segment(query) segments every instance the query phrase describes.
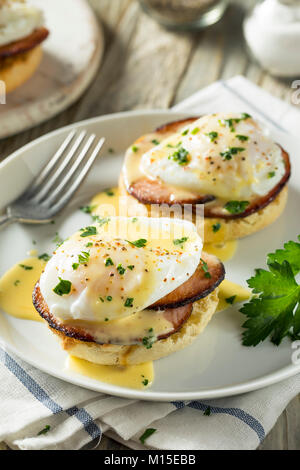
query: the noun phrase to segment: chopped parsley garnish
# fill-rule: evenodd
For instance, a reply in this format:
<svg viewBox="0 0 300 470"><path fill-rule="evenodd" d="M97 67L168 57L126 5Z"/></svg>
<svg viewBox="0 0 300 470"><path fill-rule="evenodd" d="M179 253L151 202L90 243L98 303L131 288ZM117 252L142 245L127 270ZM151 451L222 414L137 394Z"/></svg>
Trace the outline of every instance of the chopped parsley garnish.
<svg viewBox="0 0 300 470"><path fill-rule="evenodd" d="M273 253L268 254L267 258L268 270L262 269L255 269L255 275L247 280L248 286L253 289L253 293L256 294L250 301L244 304L240 311L248 318L242 326L246 329L243 334L243 344L247 346L256 346L259 342L263 341L270 336L272 341L275 345L279 345L284 337L288 336L293 340L300 340L300 286L296 281L295 277L300 271L300 243L291 241L284 244L284 248L277 250ZM300 241L300 234L297 239Z"/></svg>
<svg viewBox="0 0 300 470"><path fill-rule="evenodd" d="M93 243L92 242L88 242L85 246L86 247L92 247L93 245Z"/></svg>
<svg viewBox="0 0 300 470"><path fill-rule="evenodd" d="M208 405L203 414L205 416L210 416L211 414L211 407L209 406Z"/></svg>
<svg viewBox="0 0 300 470"><path fill-rule="evenodd" d="M131 148L133 152L137 152L138 151L138 147L136 146L132 146Z"/></svg>
<svg viewBox="0 0 300 470"><path fill-rule="evenodd" d="M172 159L177 163L180 165L185 165L189 162L188 157L189 154L187 150L182 147L181 147L171 155L167 158L170 159Z"/></svg>
<svg viewBox="0 0 300 470"><path fill-rule="evenodd" d="M233 296L226 298L225 301L229 304L233 304L235 300L236 296L237 295L233 295Z"/></svg>
<svg viewBox="0 0 300 470"><path fill-rule="evenodd" d="M51 426L50 425L46 425L37 435L38 436L43 435L49 432L51 428Z"/></svg>
<svg viewBox="0 0 300 470"><path fill-rule="evenodd" d="M32 270L33 268L33 266L32 266L21 264L18 265L25 270Z"/></svg>
<svg viewBox="0 0 300 470"><path fill-rule="evenodd" d="M105 322L109 321L109 318L105 318L104 320Z"/></svg>
<svg viewBox="0 0 300 470"><path fill-rule="evenodd" d="M218 222L214 224L213 223L212 228L213 232L215 233L219 231L221 227L221 224Z"/></svg>
<svg viewBox="0 0 300 470"><path fill-rule="evenodd" d="M146 246L147 242L147 240L145 239L139 239L137 240L132 242L128 240L126 240L127 242L136 247L141 248Z"/></svg>
<svg viewBox="0 0 300 470"><path fill-rule="evenodd" d="M106 297L107 301L110 301L108 302L112 301L112 296L108 296Z"/></svg>
<svg viewBox="0 0 300 470"><path fill-rule="evenodd" d="M78 260L79 264L85 264L89 261L90 255L90 253L88 252L82 251L78 256Z"/></svg>
<svg viewBox="0 0 300 470"><path fill-rule="evenodd" d="M142 382L143 385L146 386L148 385L149 381L148 379L144 379Z"/></svg>
<svg viewBox="0 0 300 470"><path fill-rule="evenodd" d="M105 224L107 224L110 220L110 218L109 217L105 217L103 218L97 215L93 215L95 216L92 216L93 221L94 221L99 224L100 227L104 225Z"/></svg>
<svg viewBox="0 0 300 470"><path fill-rule="evenodd" d="M121 263L117 266L117 270L120 275L123 275L125 273L126 269L126 268L123 267Z"/></svg>
<svg viewBox="0 0 300 470"><path fill-rule="evenodd" d="M128 265L127 267L128 269L133 270L135 266L133 265Z"/></svg>
<svg viewBox="0 0 300 470"><path fill-rule="evenodd" d="M79 268L79 263L73 263L72 266L73 270L77 270L78 266Z"/></svg>
<svg viewBox="0 0 300 470"><path fill-rule="evenodd" d="M110 153L114 153L114 149L112 148L108 148L108 152Z"/></svg>
<svg viewBox="0 0 300 470"><path fill-rule="evenodd" d="M215 141L218 136L218 132L212 131L211 132L204 134L207 136L208 136L211 142Z"/></svg>
<svg viewBox="0 0 300 470"><path fill-rule="evenodd" d="M212 277L209 271L207 263L201 258L201 267L205 274L204 273L204 277L209 278L211 278Z"/></svg>
<svg viewBox="0 0 300 470"><path fill-rule="evenodd" d="M110 189L105 191L106 195L112 197L110 196L114 196L114 192Z"/></svg>
<svg viewBox="0 0 300 470"><path fill-rule="evenodd" d="M14 286L18 286L20 284L20 280L17 280L14 282Z"/></svg>
<svg viewBox="0 0 300 470"><path fill-rule="evenodd" d="M181 135L184 136L188 134L188 129L187 129L183 131Z"/></svg>
<svg viewBox="0 0 300 470"><path fill-rule="evenodd" d="M249 139L249 137L244 135L237 134L236 137L237 138L242 142L248 141Z"/></svg>
<svg viewBox="0 0 300 470"><path fill-rule="evenodd" d="M45 262L49 261L51 257L46 253L44 253L40 255L39 254L38 259L44 260Z"/></svg>
<svg viewBox="0 0 300 470"><path fill-rule="evenodd" d="M175 239L174 238L173 243L175 246L180 245L182 249L183 247L183 243L185 243L188 239L188 237L183 237L179 239Z"/></svg>
<svg viewBox="0 0 300 470"><path fill-rule="evenodd" d="M220 154L223 158L225 160L231 160L233 155L235 155L241 152L245 151L245 148L241 147L229 147L228 149L223 152L220 152Z"/></svg>
<svg viewBox="0 0 300 470"><path fill-rule="evenodd" d="M274 177L276 173L274 172L276 171L272 171L268 173L268 178L270 178Z"/></svg>
<svg viewBox="0 0 300 470"><path fill-rule="evenodd" d="M150 332L149 336L145 336L142 340L142 344L147 348L145 349L151 349L154 342L155 344L156 340L156 335L155 337L153 328L150 328L148 331L149 334Z"/></svg>
<svg viewBox="0 0 300 470"><path fill-rule="evenodd" d="M135 217L133 218L132 219L132 223L134 223L138 221L138 219L139 218Z"/></svg>
<svg viewBox="0 0 300 470"><path fill-rule="evenodd" d="M157 139L153 139L151 142L155 145L159 145L160 143Z"/></svg>
<svg viewBox="0 0 300 470"><path fill-rule="evenodd" d="M153 428L149 428L147 429L146 429L144 433L141 435L139 439L142 444L145 444L145 440L157 431L157 430Z"/></svg>
<svg viewBox="0 0 300 470"><path fill-rule="evenodd" d="M232 132L235 132L234 124L238 124L240 121L245 120L251 117L250 115L246 113L242 113L241 116L241 118L228 118L230 119L219 120L219 124L223 126L225 125L230 128L231 133Z"/></svg>
<svg viewBox="0 0 300 470"><path fill-rule="evenodd" d="M104 302L104 300L100 295L99 299L103 304Z"/></svg>
<svg viewBox="0 0 300 470"><path fill-rule="evenodd" d="M67 280L63 280L60 276L59 278L59 282L60 281L53 289L53 290L57 295L62 296L70 293L72 284L71 283L71 282Z"/></svg>
<svg viewBox="0 0 300 470"><path fill-rule="evenodd" d="M59 235L57 231L53 240L53 244L54 242L58 248L60 246L63 244L64 241Z"/></svg>
<svg viewBox="0 0 300 470"><path fill-rule="evenodd" d="M80 207L80 210L85 213L87 214L91 214L93 210L96 206L95 205L91 206L92 205L88 205Z"/></svg>
<svg viewBox="0 0 300 470"><path fill-rule="evenodd" d="M127 298L124 304L125 307L133 307L133 304L134 298Z"/></svg>
<svg viewBox="0 0 300 470"><path fill-rule="evenodd" d="M239 119L230 118L228 119L220 120L218 121L221 126L226 126L230 128L231 132L233 132L235 131L234 124L239 122Z"/></svg>
<svg viewBox="0 0 300 470"><path fill-rule="evenodd" d="M96 227L92 226L89 226L82 229L81 230L82 232L80 236L82 237L86 237L94 235L98 234L97 233Z"/></svg>
<svg viewBox="0 0 300 470"><path fill-rule="evenodd" d="M110 257L106 259L105 262L105 266L113 266L114 264L111 258Z"/></svg>
<svg viewBox="0 0 300 470"><path fill-rule="evenodd" d="M236 214L243 213L248 205L249 205L249 202L247 201L228 201L224 206L224 207L228 212L232 214Z"/></svg>
<svg viewBox="0 0 300 470"><path fill-rule="evenodd" d="M196 134L201 130L197 127L195 128L191 131L191 134L195 135Z"/></svg>

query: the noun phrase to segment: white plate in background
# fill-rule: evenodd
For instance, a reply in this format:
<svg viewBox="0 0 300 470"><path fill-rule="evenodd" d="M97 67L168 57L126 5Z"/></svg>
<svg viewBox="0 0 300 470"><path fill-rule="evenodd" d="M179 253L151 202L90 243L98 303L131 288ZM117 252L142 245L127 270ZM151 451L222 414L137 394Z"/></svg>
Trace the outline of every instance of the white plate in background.
<svg viewBox="0 0 300 470"><path fill-rule="evenodd" d="M241 325L246 318L238 312L239 306L234 305L227 310L216 314L205 330L192 345L168 357L154 362L155 380L151 388L142 391L114 386L88 378L65 369L66 354L45 324L19 320L0 312L0 345L43 371L67 381L99 392L131 398L165 401L215 398L233 395L264 387L300 372L300 366L292 364L291 358L293 351L287 338L278 348L268 340L254 348L241 345ZM63 239L81 226L90 222L90 217L77 209L88 202L92 196L105 188L116 185L125 149L139 136L164 123L186 115L164 111L136 111L95 118L73 125L74 128L84 128L106 138L103 156L97 160L92 170L69 207L56 220L55 225L37 226L14 224L0 231L0 275L17 262L25 258L28 250L35 248L41 253L51 251L54 246L52 241L57 231ZM282 246L286 240L296 240L299 231L299 220L300 190L298 182L300 177L300 163L297 157L300 141L275 132L274 137L290 154L292 162L292 176L289 186L289 200L283 215L273 224L260 232L240 241L235 257L225 264L227 279L246 285L246 279L252 275L255 268L264 267L267 254ZM0 210L24 190L62 141L71 126L53 132L34 141L19 150L0 164ZM116 151L112 154L107 151L111 147ZM38 242L33 248L32 240Z"/></svg>
<svg viewBox="0 0 300 470"><path fill-rule="evenodd" d="M6 104L0 104L0 138L7 137L32 127L52 117L65 109L78 99L89 85L94 77L100 63L104 49L104 42L102 30L91 8L86 0L31 0L32 4L36 5L44 11L45 25L50 31L48 38L41 44L44 52L42 62L33 76L24 84L6 96Z"/></svg>

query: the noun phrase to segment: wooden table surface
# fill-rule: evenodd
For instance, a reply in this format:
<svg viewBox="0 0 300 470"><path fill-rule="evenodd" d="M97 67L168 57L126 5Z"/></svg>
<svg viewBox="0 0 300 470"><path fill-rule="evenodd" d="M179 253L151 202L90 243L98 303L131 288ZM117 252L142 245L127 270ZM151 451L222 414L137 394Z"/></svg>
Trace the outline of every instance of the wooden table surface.
<svg viewBox="0 0 300 470"><path fill-rule="evenodd" d="M222 20L217 24L202 32L194 34L169 32L163 29L141 11L137 2L132 0L89 0L101 20L105 30L106 50L103 63L92 85L79 101L60 115L41 125L20 135L3 140L0 144L1 159L28 142L52 130L73 122L98 115L140 108L168 108L200 89L219 79L227 79L238 74L242 74L274 95L286 101L291 101L291 80L282 81L272 77L251 61L246 52L242 34L242 21L246 10L254 4L255 0L233 1ZM300 395L291 402L259 449L300 449ZM125 449L125 447L105 437L97 449ZM6 446L0 443L0 449Z"/></svg>

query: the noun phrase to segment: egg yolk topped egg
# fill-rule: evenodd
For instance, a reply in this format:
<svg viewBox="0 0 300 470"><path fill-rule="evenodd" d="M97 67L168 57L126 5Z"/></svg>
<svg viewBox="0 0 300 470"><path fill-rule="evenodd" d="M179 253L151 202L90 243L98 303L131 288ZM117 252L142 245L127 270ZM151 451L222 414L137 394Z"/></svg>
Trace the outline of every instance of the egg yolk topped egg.
<svg viewBox="0 0 300 470"><path fill-rule="evenodd" d="M195 272L201 258L202 242L193 223L176 219L138 217L140 218L113 217L100 219L93 225L83 228L68 239L59 247L47 264L40 280L40 289L51 314L63 320L71 319L97 322L121 318L143 310L181 285Z"/></svg>
<svg viewBox="0 0 300 470"><path fill-rule="evenodd" d="M236 198L249 199L267 194L280 180L285 172L285 167L282 157L282 150L252 118L246 113L220 113L205 116L195 121L180 132L168 137L159 144L142 155L140 163L140 170L143 174L152 179L159 179L168 184L203 194L211 194L222 199L232 199Z"/></svg>

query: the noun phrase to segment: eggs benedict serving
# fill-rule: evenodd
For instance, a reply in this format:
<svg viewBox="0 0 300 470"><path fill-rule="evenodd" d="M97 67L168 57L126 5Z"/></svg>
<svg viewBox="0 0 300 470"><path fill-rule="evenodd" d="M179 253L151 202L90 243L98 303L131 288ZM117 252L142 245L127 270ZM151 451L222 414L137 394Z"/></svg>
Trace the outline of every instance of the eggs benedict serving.
<svg viewBox="0 0 300 470"><path fill-rule="evenodd" d="M47 37L49 32L44 26L43 12L38 8L32 5L27 5L24 0L0 0L0 80L4 82L6 86L6 92L11 92L29 79L33 75L41 61L42 57L42 50L40 45Z"/></svg>
<svg viewBox="0 0 300 470"><path fill-rule="evenodd" d="M287 189L286 185L290 175L290 163L288 155L248 113L218 113L198 118L191 118L164 125L152 133L141 137L127 151L120 179L120 191L146 205L157 204L192 204L194 208L198 204L204 204L205 230L205 242L224 241L243 237L259 230L273 222L283 211L287 198Z"/></svg>
<svg viewBox="0 0 300 470"><path fill-rule="evenodd" d="M97 364L113 365L138 364L161 358L190 344L209 322L218 305L218 286L224 278L224 267L216 257L202 252L202 241L193 223L176 219L139 217L98 218L95 224L81 229L59 246L47 264L33 291L33 303L37 311L61 341L64 348L70 354Z"/></svg>

